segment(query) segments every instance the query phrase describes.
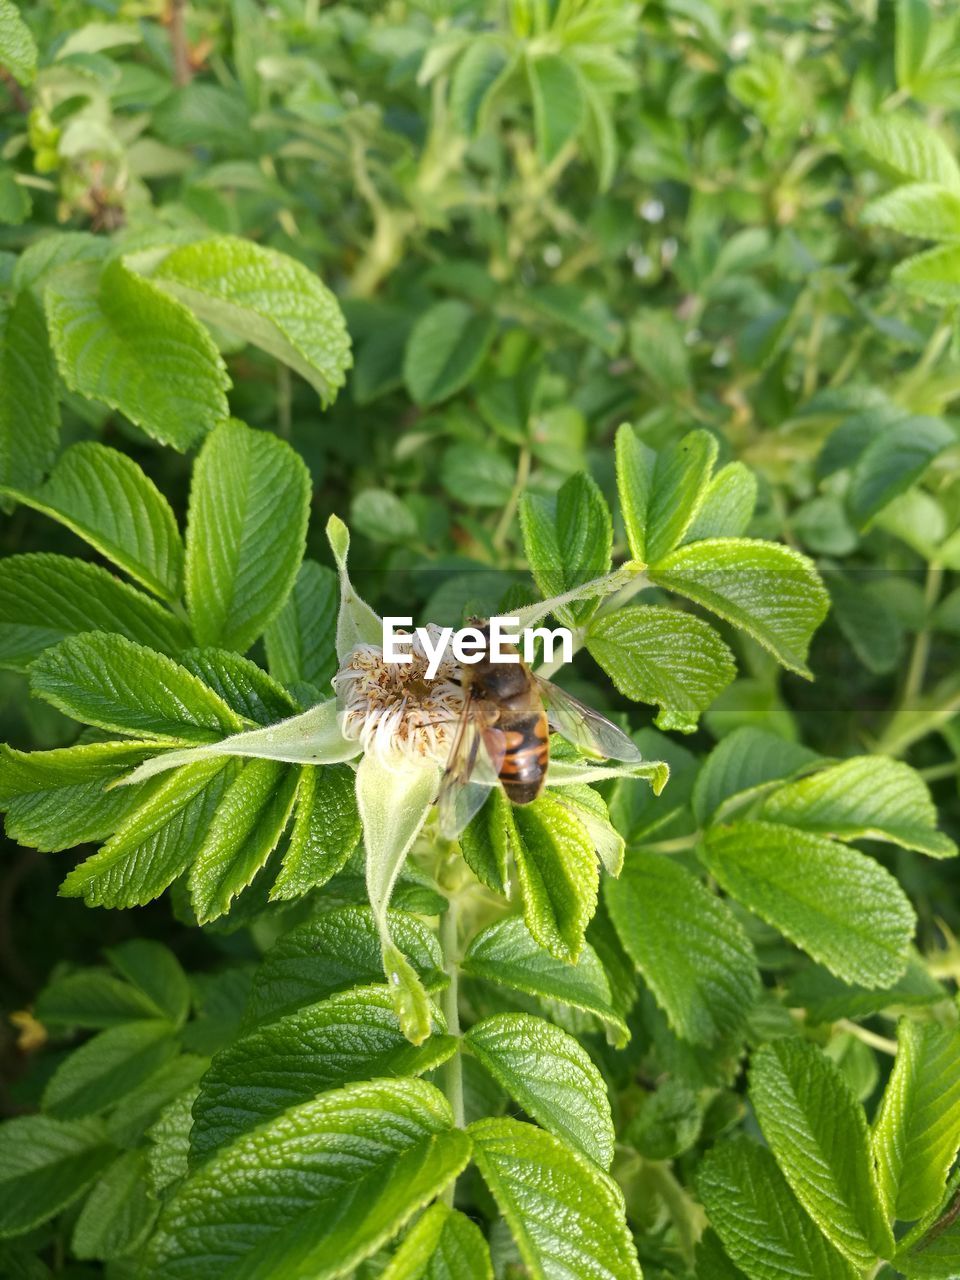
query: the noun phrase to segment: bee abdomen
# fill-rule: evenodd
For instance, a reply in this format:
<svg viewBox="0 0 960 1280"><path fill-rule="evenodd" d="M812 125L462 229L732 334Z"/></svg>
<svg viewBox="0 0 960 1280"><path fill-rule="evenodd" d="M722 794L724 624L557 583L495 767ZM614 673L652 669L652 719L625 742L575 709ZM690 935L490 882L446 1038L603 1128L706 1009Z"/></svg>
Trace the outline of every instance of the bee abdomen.
<svg viewBox="0 0 960 1280"><path fill-rule="evenodd" d="M548 737L546 719L542 714L533 716L511 726L507 733L507 747L500 768L499 777L508 798L512 803L520 805L531 803L539 794L545 779L549 756Z"/></svg>

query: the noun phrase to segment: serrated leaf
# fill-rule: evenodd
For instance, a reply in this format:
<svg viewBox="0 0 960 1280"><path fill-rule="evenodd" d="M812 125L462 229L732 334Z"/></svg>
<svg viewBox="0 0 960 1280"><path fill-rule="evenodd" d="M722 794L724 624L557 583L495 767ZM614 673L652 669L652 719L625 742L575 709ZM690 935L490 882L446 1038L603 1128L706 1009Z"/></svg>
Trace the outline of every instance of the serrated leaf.
<svg viewBox="0 0 960 1280"><path fill-rule="evenodd" d="M869 987L887 987L902 975L916 922L911 905L894 877L874 860L842 844L792 828L766 822L742 822L729 827L717 826L708 832L704 844L705 862L722 887L841 979Z"/></svg>
<svg viewBox="0 0 960 1280"><path fill-rule="evenodd" d="M960 245L947 245L913 256L898 264L892 272L893 280L915 295L933 303L950 304L960 299Z"/></svg>
<svg viewBox="0 0 960 1280"><path fill-rule="evenodd" d="M898 1272L912 1280L954 1280L960 1268L960 1225L948 1207L942 1218L918 1239L905 1241L894 1256L893 1264Z"/></svg>
<svg viewBox="0 0 960 1280"><path fill-rule="evenodd" d="M874 1174L866 1117L838 1066L811 1043L797 1039L780 1039L761 1048L753 1057L750 1078L750 1096L761 1127L783 1173L798 1199L826 1236L857 1268L873 1267L878 1257L891 1257L894 1246Z"/></svg>
<svg viewBox="0 0 960 1280"><path fill-rule="evenodd" d="M154 899L190 866L210 823L226 787L238 768L234 762L220 758L191 764L170 774L122 824L100 850L76 867L65 879L60 892L65 896L82 896L89 906L127 907L144 904Z"/></svg>
<svg viewBox="0 0 960 1280"><path fill-rule="evenodd" d="M35 76L38 56L36 41L12 0L0 0L0 65L9 71L18 82L25 86L31 84Z"/></svg>
<svg viewBox="0 0 960 1280"><path fill-rule="evenodd" d="M429 1208L409 1231L382 1274L381 1280L495 1280L488 1244L478 1226L464 1214L438 1201Z"/></svg>
<svg viewBox="0 0 960 1280"><path fill-rule="evenodd" d="M225 391L229 384L223 363L206 329L184 306L132 272L117 257L100 270L93 264L79 264L60 270L49 280L44 295L48 328L61 375L70 389L119 411L157 440L183 451L229 415Z"/></svg>
<svg viewBox="0 0 960 1280"><path fill-rule="evenodd" d="M609 1169L614 1153L614 1129L604 1080L584 1049L566 1032L538 1017L520 1013L503 1013L475 1023L466 1034L465 1043L493 1077L531 1118L581 1151L603 1169Z"/></svg>
<svg viewBox="0 0 960 1280"><path fill-rule="evenodd" d="M439 1065L456 1050L455 1038L434 1033L420 1046L412 1046L400 1029L389 990L384 986L369 986L337 994L324 1001L300 1009L252 1031L216 1055L202 1081L200 1092L193 1106L194 1123L190 1141L192 1162L199 1162L249 1130L273 1118L290 1107L350 1082L381 1077L417 1076Z"/></svg>
<svg viewBox="0 0 960 1280"><path fill-rule="evenodd" d="M435 304L419 317L410 334L404 358L404 380L413 400L422 407L433 405L449 398L471 381L482 363L494 337L495 323L491 317L479 313L466 303L456 299L449 299Z"/></svg>
<svg viewBox="0 0 960 1280"><path fill-rule="evenodd" d="M932 183L916 183L901 186L870 201L861 213L861 220L864 224L890 228L903 234L931 240L960 240L960 192Z"/></svg>
<svg viewBox="0 0 960 1280"><path fill-rule="evenodd" d="M0 744L0 808L6 809L5 830L10 838L46 853L106 838L145 800L150 788L136 787L106 791L105 787L143 760L149 749L134 741L84 744L50 751L24 753Z"/></svg>
<svg viewBox="0 0 960 1280"><path fill-rule="evenodd" d="M296 810L287 850L270 895L271 900L296 898L325 883L342 868L359 842L362 832L356 798L354 773L348 768L337 765L321 768L306 767L302 770Z"/></svg>
<svg viewBox="0 0 960 1280"><path fill-rule="evenodd" d="M107 1141L102 1125L94 1121L64 1122L42 1114L8 1119L0 1128L0 1238L19 1235L55 1215L75 1201L117 1154Z"/></svg>
<svg viewBox="0 0 960 1280"><path fill-rule="evenodd" d="M576 136L582 126L585 114L585 103L575 65L561 54L545 53L538 56L528 56L525 61L528 83L533 106L535 131L539 156L543 165L549 165L568 142Z"/></svg>
<svg viewBox="0 0 960 1280"><path fill-rule="evenodd" d="M50 346L42 307L32 292L24 291L11 301L0 304L0 456L0 481L5 485L29 487L39 482L53 460L58 446L60 425L56 364Z"/></svg>
<svg viewBox="0 0 960 1280"><path fill-rule="evenodd" d="M156 1016L156 1010L152 1001L145 994L104 969L85 969L53 980L38 996L34 1011L37 1018L46 1025L102 1029Z"/></svg>
<svg viewBox="0 0 960 1280"><path fill-rule="evenodd" d="M949 836L937 830L937 812L927 786L919 774L903 762L879 756L859 756L847 760L777 789L765 800L760 817L840 839L880 839L938 858L956 856L958 846Z"/></svg>
<svg viewBox="0 0 960 1280"><path fill-rule="evenodd" d="M153 599L119 581L104 568L70 557L43 553L9 556L0 561L0 666L24 671L43 650L74 634L93 631L112 632L172 655L191 644L187 626Z"/></svg>
<svg viewBox="0 0 960 1280"><path fill-rule="evenodd" d="M298 705L282 686L255 663L232 651L209 647L189 650L180 657L181 665L214 691L238 716L256 725L269 726L291 718L299 711Z"/></svg>
<svg viewBox="0 0 960 1280"><path fill-rule="evenodd" d="M491 925L473 939L461 964L465 973L541 998L551 999L595 1015L611 1027L621 1045L630 1037L626 1026L614 1008L609 981L595 952L588 942L584 946L575 965L556 959L539 946L520 917L511 917Z"/></svg>
<svg viewBox="0 0 960 1280"><path fill-rule="evenodd" d="M378 982L383 973L378 927L368 906L346 906L330 910L284 934L267 953L255 975L245 1016L246 1025L285 1015L302 1006L315 1003L341 991ZM430 992L445 984L440 951L434 934L413 916L394 911L387 913L391 936Z"/></svg>
<svg viewBox="0 0 960 1280"><path fill-rule="evenodd" d="M605 882L604 898L621 942L668 1017L676 1034L695 1043L707 1044L740 1032L761 990L752 945L727 905L669 856L632 851L620 879Z"/></svg>
<svg viewBox="0 0 960 1280"><path fill-rule="evenodd" d="M299 455L281 439L232 421L223 423L207 440L195 463L191 490L186 553L186 594L193 629L199 643L245 651L280 612L294 584L304 550L311 489L309 474Z"/></svg>
<svg viewBox="0 0 960 1280"><path fill-rule="evenodd" d="M467 1134L454 1128L449 1105L434 1087L415 1079L353 1084L293 1108L214 1155L180 1187L163 1213L146 1265L171 1280L212 1280L229 1275L280 1275L325 1280L348 1272L394 1235L417 1210L434 1198L465 1165L472 1147Z"/></svg>
<svg viewBox="0 0 960 1280"><path fill-rule="evenodd" d="M150 590L170 602L180 598L183 567L183 545L172 508L139 466L123 453L92 441L71 446L61 455L51 475L38 490L28 491L11 478L0 490L1 495L53 517Z"/></svg>
<svg viewBox="0 0 960 1280"><path fill-rule="evenodd" d="M165 1018L176 1026L182 1026L188 1015L191 1002L190 985L182 967L171 950L160 943L147 939L132 939L107 950L106 955L112 966L152 1004L154 1016Z"/></svg>
<svg viewBox="0 0 960 1280"><path fill-rule="evenodd" d="M714 474L704 494L699 510L684 536L684 541L689 542L720 537L739 537L745 533L753 516L757 498L758 484L756 474L742 462L736 461L727 464Z"/></svg>
<svg viewBox="0 0 960 1280"><path fill-rule="evenodd" d="M72 1236L72 1250L78 1259L111 1261L129 1255L143 1244L153 1225L159 1209L158 1202L149 1196L146 1184L147 1156L143 1149L125 1152L107 1171L97 1183L78 1217Z"/></svg>
<svg viewBox="0 0 960 1280"><path fill-rule="evenodd" d="M679 610L654 606L629 606L597 618L590 624L586 647L620 692L633 700L660 706L655 722L659 729L694 732L700 715L737 675L732 653L713 627L700 619Z"/></svg>
<svg viewBox="0 0 960 1280"><path fill-rule="evenodd" d="M731 1261L724 1249L719 1236L716 1231L708 1227L701 1237L697 1244L695 1259L695 1272L698 1280L749 1280L745 1273Z"/></svg>
<svg viewBox="0 0 960 1280"><path fill-rule="evenodd" d="M43 652L30 667L30 690L75 719L98 728L172 743L209 742L242 728L242 721L212 690L172 659L118 635L93 632L68 638Z"/></svg>
<svg viewBox="0 0 960 1280"><path fill-rule="evenodd" d="M860 121L850 128L848 135L852 143L901 182L907 181L936 183L960 192L960 170L948 144L932 126L918 116L885 114Z"/></svg>
<svg viewBox="0 0 960 1280"><path fill-rule="evenodd" d="M616 446L618 492L632 556L643 564L657 563L683 540L706 497L718 449L716 439L706 431L691 432L657 454L642 443L631 425L625 424L617 431Z"/></svg>
<svg viewBox="0 0 960 1280"><path fill-rule="evenodd" d="M195 856L188 880L191 901L199 923L209 923L229 911L233 899L250 884L277 844L286 826L294 805L302 770L280 762L255 759L245 763L224 794Z"/></svg>
<svg viewBox="0 0 960 1280"><path fill-rule="evenodd" d="M827 971L815 966L806 966L792 976L787 993L789 1007L803 1007L807 1009L810 1023L834 1022L841 1018L863 1018L887 1009L929 1006L943 1001L947 994L943 986L929 974L923 961L914 953L909 956L905 973L888 987L877 990L842 982Z"/></svg>
<svg viewBox="0 0 960 1280"><path fill-rule="evenodd" d="M203 320L233 332L294 369L314 387L325 405L333 401L343 384L351 361L349 339L342 313L334 295L304 264L271 248L232 235L199 240L170 251L151 275L151 281L189 306Z"/></svg>
<svg viewBox="0 0 960 1280"><path fill-rule="evenodd" d="M810 639L826 614L830 600L811 561L800 553L779 544L740 538L709 539L678 548L648 572L653 583L689 598L748 633L772 653L784 666L810 678L806 662Z"/></svg>
<svg viewBox="0 0 960 1280"><path fill-rule="evenodd" d="M604 496L590 476L580 472L566 480L552 500L524 493L520 506L521 525L526 556L538 587L544 597L558 596L583 585L608 571L611 563L612 537L612 521ZM554 609L556 617L570 626L595 612L597 605L596 599L588 599Z"/></svg>
<svg viewBox="0 0 960 1280"><path fill-rule="evenodd" d="M279 613L267 626L264 636L269 668L274 677L289 686L305 682L325 692L337 668L335 642L338 601L337 575L329 568L307 558L301 565L295 583Z"/></svg>
<svg viewBox="0 0 960 1280"><path fill-rule="evenodd" d="M854 1280L858 1274L848 1261L824 1237L796 1199L771 1152L742 1135L714 1146L706 1155L697 1175L697 1188L714 1227L731 1259L744 1269L750 1280L782 1280L786 1276L800 1280Z"/></svg>
<svg viewBox="0 0 960 1280"><path fill-rule="evenodd" d="M474 1158L482 1176L508 1224L531 1280L549 1280L565 1271L579 1280L640 1280L641 1274L634 1245L625 1221L623 1197L617 1185L586 1158L556 1138L528 1124L511 1119L496 1118L477 1121L468 1130L474 1142Z"/></svg>
<svg viewBox="0 0 960 1280"><path fill-rule="evenodd" d="M873 1124L872 1143L880 1188L889 1218L913 1221L936 1209L943 1198L948 1174L960 1147L960 1033L955 1026L915 1022L905 1018L899 1022L897 1056Z"/></svg>
<svg viewBox="0 0 960 1280"><path fill-rule="evenodd" d="M157 1018L110 1028L101 1032L67 1057L50 1078L43 1095L44 1111L60 1119L80 1119L103 1111L115 1105L121 1097L138 1086L173 1057L178 1047L168 1023Z"/></svg>
<svg viewBox="0 0 960 1280"><path fill-rule="evenodd" d="M761 729L745 726L735 730L722 739L709 755L701 768L693 788L692 799L693 811L699 823L705 824L754 799L781 779L790 777L816 764L821 758L808 748Z"/></svg>
<svg viewBox="0 0 960 1280"><path fill-rule="evenodd" d="M957 434L941 419L911 415L895 423L874 438L859 457L851 473L847 502L852 517L861 529L870 523L873 517L920 478L936 456L957 443Z"/></svg>

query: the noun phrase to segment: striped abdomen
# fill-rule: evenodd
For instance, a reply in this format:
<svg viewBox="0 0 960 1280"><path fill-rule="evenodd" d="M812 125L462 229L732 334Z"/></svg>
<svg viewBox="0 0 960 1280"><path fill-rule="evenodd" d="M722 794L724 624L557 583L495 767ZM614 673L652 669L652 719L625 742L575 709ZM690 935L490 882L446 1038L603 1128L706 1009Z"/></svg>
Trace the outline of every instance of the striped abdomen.
<svg viewBox="0 0 960 1280"><path fill-rule="evenodd" d="M548 728L545 711L541 709L514 718L502 716L497 729L506 737L506 746L499 772L499 779L509 800L516 805L529 804L539 795L545 780L549 757Z"/></svg>

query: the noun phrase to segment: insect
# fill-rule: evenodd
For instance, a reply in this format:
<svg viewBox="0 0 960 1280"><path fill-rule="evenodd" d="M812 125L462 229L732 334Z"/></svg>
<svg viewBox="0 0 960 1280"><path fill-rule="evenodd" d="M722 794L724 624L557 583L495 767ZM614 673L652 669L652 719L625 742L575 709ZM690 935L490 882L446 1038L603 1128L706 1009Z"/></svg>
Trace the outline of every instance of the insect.
<svg viewBox="0 0 960 1280"><path fill-rule="evenodd" d="M587 755L629 761L640 760L640 752L630 738L607 719L545 679L536 676L521 659L514 663L494 663L485 654L477 663L461 667L464 703L438 794L440 828L445 836L455 839L484 802L491 787L500 783L508 799L518 806L532 803L544 788L549 760L549 730L555 730ZM481 619L471 619L469 624L488 636L487 625Z"/></svg>

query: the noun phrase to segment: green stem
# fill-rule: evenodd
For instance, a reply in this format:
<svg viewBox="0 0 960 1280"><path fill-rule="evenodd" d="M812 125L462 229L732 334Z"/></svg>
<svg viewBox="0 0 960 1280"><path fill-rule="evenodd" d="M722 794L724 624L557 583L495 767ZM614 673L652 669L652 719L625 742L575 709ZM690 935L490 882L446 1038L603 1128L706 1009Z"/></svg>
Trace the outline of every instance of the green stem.
<svg viewBox="0 0 960 1280"><path fill-rule="evenodd" d="M514 484L492 537L492 545L497 551L501 550L511 526L522 494L526 486L530 471L531 455L528 447L524 445L520 450Z"/></svg>
<svg viewBox="0 0 960 1280"><path fill-rule="evenodd" d="M440 917L439 937L444 965L449 981L442 997L442 1006L448 1034L460 1038L458 975L459 960L458 921L458 901L455 893L449 898L447 910ZM465 1122L461 1048L458 1042L457 1050L443 1066L443 1090L453 1113L455 1126L465 1128ZM456 1179L445 1190L443 1198L452 1208L454 1203Z"/></svg>
<svg viewBox="0 0 960 1280"><path fill-rule="evenodd" d="M651 1161L647 1166L647 1172L653 1185L665 1204L672 1220L677 1237L677 1244L681 1255L688 1264L693 1264L696 1244L705 1226L705 1213L677 1180L668 1164Z"/></svg>
<svg viewBox="0 0 960 1280"><path fill-rule="evenodd" d="M925 678L931 641L930 616L940 594L943 578L943 567L933 560L928 566L924 596L924 622L922 628L916 634L904 683L901 704L905 708L913 705L920 695Z"/></svg>

